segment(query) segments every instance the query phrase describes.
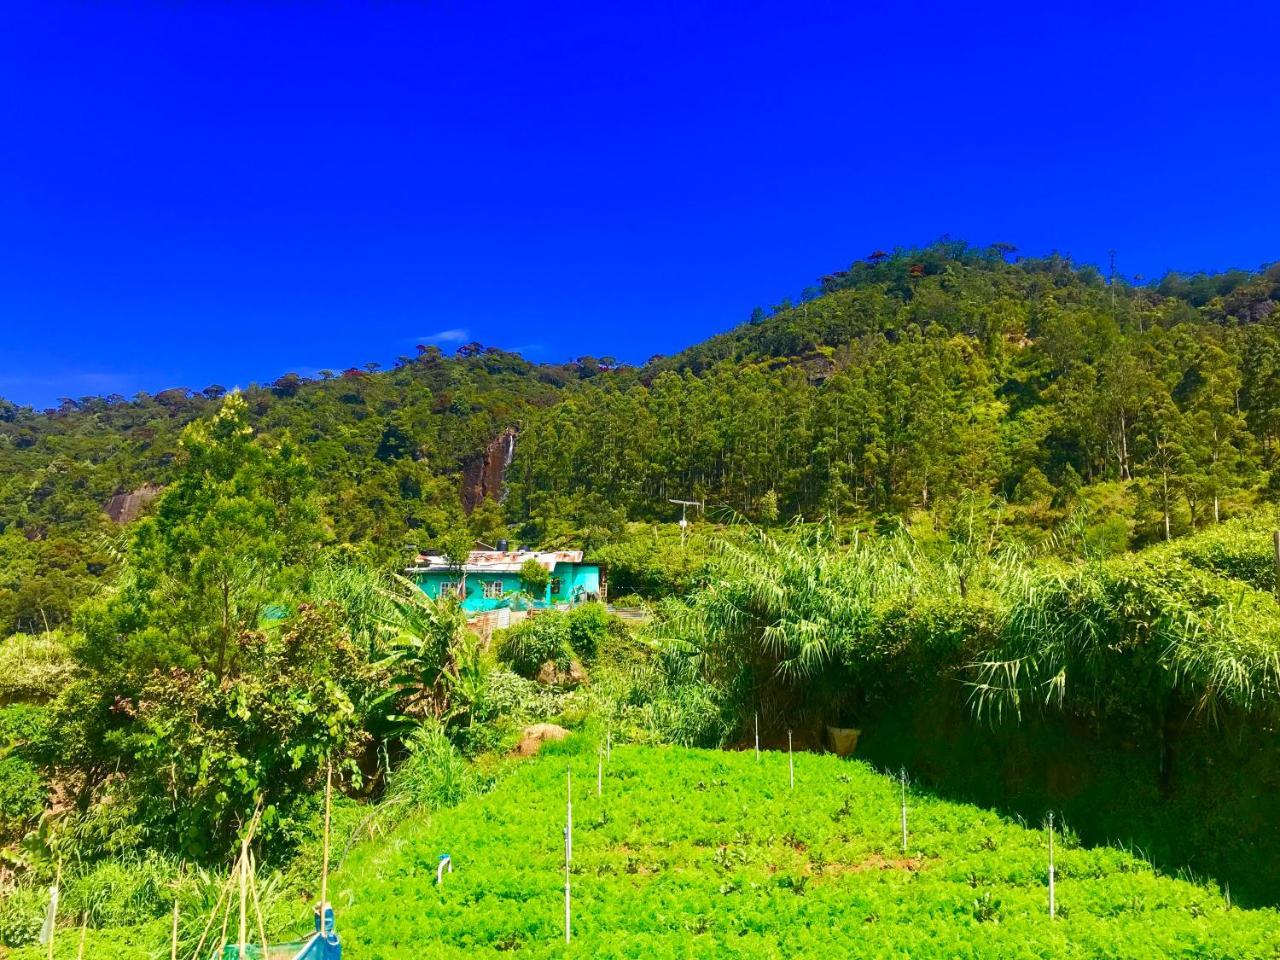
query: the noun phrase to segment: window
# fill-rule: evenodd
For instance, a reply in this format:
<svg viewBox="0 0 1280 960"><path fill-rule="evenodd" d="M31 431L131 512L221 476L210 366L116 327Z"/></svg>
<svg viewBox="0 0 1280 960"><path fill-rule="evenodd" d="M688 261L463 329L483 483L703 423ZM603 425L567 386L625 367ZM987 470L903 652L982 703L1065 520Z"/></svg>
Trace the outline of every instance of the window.
<svg viewBox="0 0 1280 960"><path fill-rule="evenodd" d="M502 597L504 593L504 584L500 579L493 581L487 581L483 583L483 597L486 599L497 599Z"/></svg>
<svg viewBox="0 0 1280 960"><path fill-rule="evenodd" d="M460 599L465 599L465 595L461 581L442 581L438 596L441 597L456 597Z"/></svg>
<svg viewBox="0 0 1280 960"><path fill-rule="evenodd" d="M557 577L552 577L550 580L550 592L552 596L558 596L562 594L563 590L563 583L561 578Z"/></svg>

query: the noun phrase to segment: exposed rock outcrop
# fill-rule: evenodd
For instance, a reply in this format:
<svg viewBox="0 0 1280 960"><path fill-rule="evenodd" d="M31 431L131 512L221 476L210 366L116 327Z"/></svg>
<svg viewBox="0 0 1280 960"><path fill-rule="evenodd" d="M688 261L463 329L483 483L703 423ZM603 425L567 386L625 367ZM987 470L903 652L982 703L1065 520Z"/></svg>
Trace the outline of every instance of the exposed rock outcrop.
<svg viewBox="0 0 1280 960"><path fill-rule="evenodd" d="M555 724L545 723L538 723L525 728L520 742L514 752L522 756L532 756L538 753L543 741L561 741L570 734L568 730Z"/></svg>
<svg viewBox="0 0 1280 960"><path fill-rule="evenodd" d="M514 427L508 427L489 443L483 452L464 463L461 490L461 500L464 511L469 514L485 499L502 500L505 492L506 471L512 460L518 430Z"/></svg>
<svg viewBox="0 0 1280 960"><path fill-rule="evenodd" d="M135 490L115 493L104 507L106 513L115 523L126 524L136 520L150 503L160 495L162 487L151 484L145 484Z"/></svg>

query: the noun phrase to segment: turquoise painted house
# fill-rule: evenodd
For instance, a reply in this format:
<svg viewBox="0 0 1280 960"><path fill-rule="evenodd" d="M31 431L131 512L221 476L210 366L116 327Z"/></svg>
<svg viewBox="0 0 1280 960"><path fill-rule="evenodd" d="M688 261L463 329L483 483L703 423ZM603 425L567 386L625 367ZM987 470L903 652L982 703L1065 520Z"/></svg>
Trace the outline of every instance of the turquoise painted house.
<svg viewBox="0 0 1280 960"><path fill-rule="evenodd" d="M451 565L443 556L424 554L405 572L428 596L434 598L451 595L461 597L463 609L470 613L480 613L503 608L545 608L571 605L603 598L601 573L598 565L583 562L583 551L563 551L541 552L521 549L514 551L473 550L461 569ZM519 570L532 557L549 573L549 582L543 596L530 600L525 596Z"/></svg>

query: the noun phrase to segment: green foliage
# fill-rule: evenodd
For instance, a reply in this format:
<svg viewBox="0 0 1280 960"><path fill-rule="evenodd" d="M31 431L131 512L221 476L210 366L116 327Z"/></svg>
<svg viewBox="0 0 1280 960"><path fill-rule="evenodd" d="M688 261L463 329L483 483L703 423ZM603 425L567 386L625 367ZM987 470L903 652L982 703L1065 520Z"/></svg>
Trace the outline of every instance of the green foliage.
<svg viewBox="0 0 1280 960"><path fill-rule="evenodd" d="M134 701L119 707L131 721L116 736L130 773L122 789L136 800L139 817L157 842L174 845L196 860L223 856L235 842L240 829L260 804L263 813L262 840L269 845L276 825L300 796L315 787L317 772L331 756L339 761L361 749L364 735L358 705L378 687L377 676L354 643L338 631L326 610L304 607L278 631L248 634L239 639L236 674L219 681L213 672L175 670L153 676Z"/></svg>
<svg viewBox="0 0 1280 960"><path fill-rule="evenodd" d="M0 754L0 843L17 838L39 815L45 806L47 791L37 766L18 756Z"/></svg>
<svg viewBox="0 0 1280 960"><path fill-rule="evenodd" d="M420 955L424 943L439 958L501 956L512 950L531 957L706 956L1133 957L1188 955L1269 956L1279 920L1273 910L1233 910L1218 890L1162 876L1132 854L1109 848L1082 849L1069 832L1057 837L1059 919L1046 916L1047 833L911 789L909 850L901 851L898 784L860 763L802 753L795 756L796 790L789 791L787 756L777 752L706 753L673 748L655 750L615 744L604 778L603 797L595 796L597 742L580 739L543 748L548 755L519 766L492 792L466 800L448 816L414 816L386 840L363 845L331 882L341 901L345 949L390 959ZM574 783L573 941L563 943L563 843L566 763ZM458 866L440 889L422 881L440 852L451 852Z"/></svg>
<svg viewBox="0 0 1280 960"><path fill-rule="evenodd" d="M551 610L534 614L513 626L494 633L494 643L499 661L525 678L533 678L544 664L551 663L560 671L567 670L574 659L590 662L610 639L625 635L626 628L617 617L609 613L602 603L589 603L576 606L566 611Z"/></svg>
<svg viewBox="0 0 1280 960"><path fill-rule="evenodd" d="M519 573L522 586L524 592L535 598L541 598L545 595L547 587L550 581L550 573L536 558L530 557L521 566Z"/></svg>
<svg viewBox="0 0 1280 960"><path fill-rule="evenodd" d="M0 900L0 945L11 947L34 943L38 937L48 904L48 889L22 888L7 892Z"/></svg>
<svg viewBox="0 0 1280 960"><path fill-rule="evenodd" d="M633 524L628 526L624 536L593 550L591 559L604 565L608 572L611 596L633 594L653 598L684 595L705 581L711 540L698 526L694 526L692 534L683 546L677 530L656 525Z"/></svg>
<svg viewBox="0 0 1280 960"><path fill-rule="evenodd" d="M602 646L611 638L625 634L626 628L617 617L609 613L604 605L596 602L577 605L565 614L567 629L567 638L570 646L577 655L587 661L593 660Z"/></svg>
<svg viewBox="0 0 1280 960"><path fill-rule="evenodd" d="M453 806L478 790L473 771L450 740L441 724L429 721L414 729L405 742L407 756L397 767L390 781L389 794L391 801L434 810Z"/></svg>
<svg viewBox="0 0 1280 960"><path fill-rule="evenodd" d="M499 661L523 677L533 679L545 663L551 663L561 672L569 668L574 652L570 644L567 618L554 612L547 612L530 617L511 627L498 631L494 635L494 643Z"/></svg>
<svg viewBox="0 0 1280 960"><path fill-rule="evenodd" d="M67 638L58 632L34 635L16 634L0 640L0 704L15 702L41 702L52 698L70 679L74 672L74 663Z"/></svg>
<svg viewBox="0 0 1280 960"><path fill-rule="evenodd" d="M254 441L247 419L246 402L237 394L230 394L211 421L197 421L184 430L180 443L184 462L179 474L157 503L154 515L139 522L132 531L125 577L107 612L86 619L90 656L119 657L120 650L104 648L121 632L128 637L127 661L134 670L173 663L211 669L219 679L234 664L236 636L256 627L268 603L279 602L297 582L297 569L314 560L321 534L314 505L309 496L311 482L307 466L292 443L269 444Z"/></svg>

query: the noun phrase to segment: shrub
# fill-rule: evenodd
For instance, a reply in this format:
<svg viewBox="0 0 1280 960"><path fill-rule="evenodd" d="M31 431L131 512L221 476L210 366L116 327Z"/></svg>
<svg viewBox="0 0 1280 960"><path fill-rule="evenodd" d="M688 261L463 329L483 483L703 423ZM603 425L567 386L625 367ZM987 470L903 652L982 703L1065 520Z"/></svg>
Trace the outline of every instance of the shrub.
<svg viewBox="0 0 1280 960"><path fill-rule="evenodd" d="M545 662L552 662L558 670L567 670L574 654L569 642L568 622L564 615L553 612L531 617L514 626L498 632L494 637L499 661L508 665L517 673L527 678L533 678Z"/></svg>
<svg viewBox="0 0 1280 960"><path fill-rule="evenodd" d="M67 640L57 631L38 635L16 634L0 641L0 703L11 703L20 701L41 702L54 697L68 680L74 668Z"/></svg>
<svg viewBox="0 0 1280 960"><path fill-rule="evenodd" d="M390 795L400 801L430 809L438 809L454 805L475 791L475 785L467 763L437 721L429 721L413 731L406 743L408 755L392 775L390 782Z"/></svg>
<svg viewBox="0 0 1280 960"><path fill-rule="evenodd" d="M8 892L0 898L0 945L15 947L36 942L48 904L49 893L44 887L22 887Z"/></svg>
<svg viewBox="0 0 1280 960"><path fill-rule="evenodd" d="M573 608L567 615L568 642L576 654L585 660L593 660L608 637L626 629L619 618L609 613L602 603L588 603Z"/></svg>
<svg viewBox="0 0 1280 960"><path fill-rule="evenodd" d="M40 814L44 808L47 796L47 790L38 770L33 764L17 756L0 757L0 844L17 838Z"/></svg>

